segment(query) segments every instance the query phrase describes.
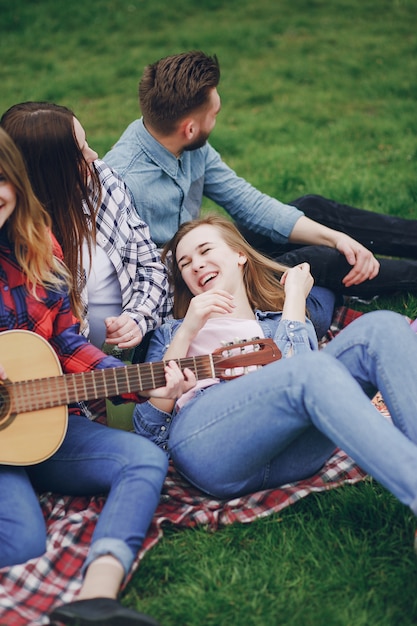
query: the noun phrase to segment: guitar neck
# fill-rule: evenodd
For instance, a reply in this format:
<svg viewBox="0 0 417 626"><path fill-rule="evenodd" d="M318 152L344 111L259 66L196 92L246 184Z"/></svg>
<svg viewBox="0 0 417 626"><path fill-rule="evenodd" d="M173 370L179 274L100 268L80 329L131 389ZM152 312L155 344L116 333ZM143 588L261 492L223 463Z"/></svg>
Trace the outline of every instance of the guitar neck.
<svg viewBox="0 0 417 626"><path fill-rule="evenodd" d="M135 364L126 366L44 378L26 381L13 382L12 413L21 413L49 408L77 402L115 396L127 393L133 393L164 386L165 382L165 361L159 362ZM215 377L215 355L206 355L202 356L175 359L181 369L188 368L192 370L198 380Z"/></svg>

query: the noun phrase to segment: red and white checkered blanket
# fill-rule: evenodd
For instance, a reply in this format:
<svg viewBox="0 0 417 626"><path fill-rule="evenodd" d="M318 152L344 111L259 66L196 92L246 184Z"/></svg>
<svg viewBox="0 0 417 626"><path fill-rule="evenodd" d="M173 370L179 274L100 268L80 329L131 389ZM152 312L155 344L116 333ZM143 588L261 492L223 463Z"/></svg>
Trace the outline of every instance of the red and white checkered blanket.
<svg viewBox="0 0 417 626"><path fill-rule="evenodd" d="M36 626L50 623L46 615L53 607L73 600L81 585L81 567L85 559L95 524L104 503L104 497L64 497L51 494L42 494L41 503L48 530L47 550L43 556L23 564L0 570L0 626ZM347 483L351 484L363 479L365 475L344 452L338 451L326 464L318 474L308 479L276 489L259 492L228 501L219 501L206 496L181 478L171 465L163 489L162 496L143 546L135 562L131 575L136 570L142 557L163 536L163 523L171 523L184 528L205 524L212 530L236 522L247 523L279 511L311 493L334 488ZM343 306L337 312L329 338L360 314ZM380 410L386 411L380 399L374 401Z"/></svg>

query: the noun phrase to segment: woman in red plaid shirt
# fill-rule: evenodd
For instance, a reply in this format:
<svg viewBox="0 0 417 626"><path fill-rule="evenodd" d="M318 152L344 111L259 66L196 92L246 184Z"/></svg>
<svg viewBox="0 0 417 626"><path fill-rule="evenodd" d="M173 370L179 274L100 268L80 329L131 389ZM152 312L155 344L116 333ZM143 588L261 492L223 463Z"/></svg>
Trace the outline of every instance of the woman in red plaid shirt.
<svg viewBox="0 0 417 626"><path fill-rule="evenodd" d="M44 554L46 544L46 528L36 493L50 491L72 495L107 494L107 499L96 526L84 568L85 575L78 601L56 608L51 617L52 623L116 625L124 624L157 625L156 620L119 605L116 599L120 586L128 573L145 536L158 502L167 467L166 455L156 445L145 439L92 422L83 413L80 404L70 405L68 425L63 442L48 459L28 465L0 459L0 567L21 563ZM68 271L54 256L51 239L48 235L51 220L32 192L21 155L8 135L0 128L0 331L20 329L38 334L50 344L65 374L123 366L120 361L103 353L78 333L78 324L74 325L68 295ZM15 350L22 353L22 362L33 361L34 378L38 376L36 354L31 354L24 343L19 348L17 332ZM4 419L4 406L0 405L0 441L6 450L9 418ZM36 438L43 436L38 430L42 411L34 414L34 432L30 435L29 448L35 446ZM0 333L0 378L6 380L8 353L1 354L1 337ZM126 394L123 399L141 401L137 394ZM21 446L15 445L17 459Z"/></svg>

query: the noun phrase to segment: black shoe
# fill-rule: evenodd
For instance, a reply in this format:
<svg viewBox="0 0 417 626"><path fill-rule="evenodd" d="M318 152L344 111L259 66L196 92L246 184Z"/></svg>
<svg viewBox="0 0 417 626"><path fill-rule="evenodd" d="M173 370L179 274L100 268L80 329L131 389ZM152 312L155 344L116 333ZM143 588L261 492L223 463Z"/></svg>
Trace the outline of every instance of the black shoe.
<svg viewBox="0 0 417 626"><path fill-rule="evenodd" d="M158 622L151 617L122 606L119 602L110 598L91 598L93 599L80 600L63 605L53 610L49 616L51 624L57 626L62 624L76 626L87 626L95 624L101 626L161 626Z"/></svg>

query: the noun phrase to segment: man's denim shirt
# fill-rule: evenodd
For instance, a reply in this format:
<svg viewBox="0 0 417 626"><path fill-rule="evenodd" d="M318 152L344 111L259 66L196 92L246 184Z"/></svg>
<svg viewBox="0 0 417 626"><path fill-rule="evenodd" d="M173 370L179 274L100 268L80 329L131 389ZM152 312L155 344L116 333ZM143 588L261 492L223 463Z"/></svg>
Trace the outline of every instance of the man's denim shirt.
<svg viewBox="0 0 417 626"><path fill-rule="evenodd" d="M274 339L284 358L304 352L318 349L317 337L313 326L309 320L304 323L288 320L282 320L282 313L264 312L255 310L256 318L262 328L265 337ZM169 430L176 412L169 414L157 408L148 401L136 406L134 414L135 432L150 439L165 450L168 450ZM183 320L169 320L155 331L150 343L146 361L162 361L173 337L181 324Z"/></svg>
<svg viewBox="0 0 417 626"><path fill-rule="evenodd" d="M209 143L198 149L184 152L178 159L156 140L145 128L143 120L139 119L130 124L113 148L104 156L104 161L117 171L131 191L138 214L149 226L153 241L160 247L172 238L182 223L197 218L200 214L202 198L206 196L225 209L236 222L279 243L286 243L295 223L304 214L294 207L283 203L259 191L229 168Z"/></svg>

